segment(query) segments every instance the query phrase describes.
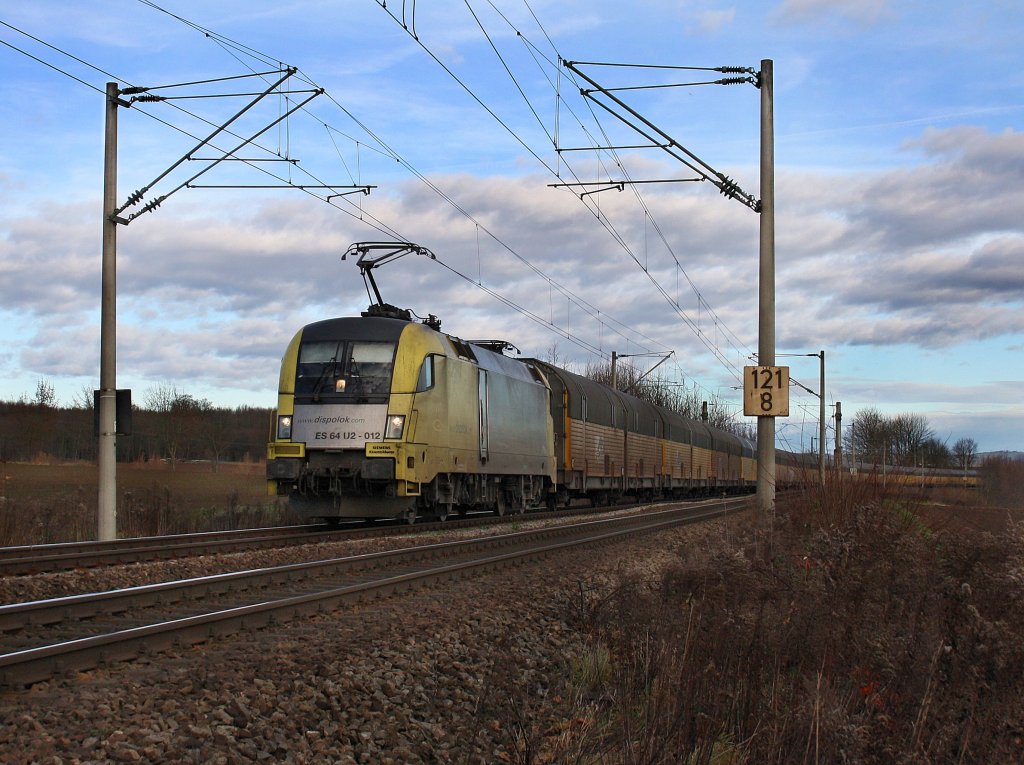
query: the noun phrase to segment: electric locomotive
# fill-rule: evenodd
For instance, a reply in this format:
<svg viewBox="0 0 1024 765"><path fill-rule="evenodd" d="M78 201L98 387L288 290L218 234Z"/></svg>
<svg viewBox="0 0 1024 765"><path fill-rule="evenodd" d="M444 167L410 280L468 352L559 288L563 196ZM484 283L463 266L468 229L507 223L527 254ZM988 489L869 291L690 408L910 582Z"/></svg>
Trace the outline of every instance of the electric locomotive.
<svg viewBox="0 0 1024 765"><path fill-rule="evenodd" d="M438 518L473 507L492 509L495 513L520 512L545 502L555 480L555 466L548 382L537 365L516 361L482 344L473 344L440 332L440 323L432 317L424 322L413 321L410 312L379 303L359 317L329 319L306 326L297 333L286 350L281 370L274 438L268 446L267 476L269 493L286 496L303 519L403 518L411 522L419 515Z"/></svg>

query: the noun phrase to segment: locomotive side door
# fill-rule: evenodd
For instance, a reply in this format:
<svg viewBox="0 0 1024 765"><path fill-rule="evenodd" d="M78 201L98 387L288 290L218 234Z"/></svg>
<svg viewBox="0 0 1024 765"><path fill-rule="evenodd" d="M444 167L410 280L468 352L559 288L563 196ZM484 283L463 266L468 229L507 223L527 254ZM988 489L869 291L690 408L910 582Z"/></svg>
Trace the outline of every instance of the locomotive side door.
<svg viewBox="0 0 1024 765"><path fill-rule="evenodd" d="M489 411L488 388L488 372L482 369L478 369L479 427L479 450L481 462L486 462L488 458L489 440Z"/></svg>

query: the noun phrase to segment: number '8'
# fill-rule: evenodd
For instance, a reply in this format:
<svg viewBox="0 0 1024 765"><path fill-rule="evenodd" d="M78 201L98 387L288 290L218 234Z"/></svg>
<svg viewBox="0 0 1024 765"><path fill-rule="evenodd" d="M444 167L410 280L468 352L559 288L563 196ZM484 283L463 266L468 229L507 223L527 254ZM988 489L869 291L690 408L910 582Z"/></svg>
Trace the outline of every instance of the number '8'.
<svg viewBox="0 0 1024 765"><path fill-rule="evenodd" d="M761 404L760 404L762 411L766 412L771 410L773 406L772 397L772 393L769 391L765 391L760 394Z"/></svg>

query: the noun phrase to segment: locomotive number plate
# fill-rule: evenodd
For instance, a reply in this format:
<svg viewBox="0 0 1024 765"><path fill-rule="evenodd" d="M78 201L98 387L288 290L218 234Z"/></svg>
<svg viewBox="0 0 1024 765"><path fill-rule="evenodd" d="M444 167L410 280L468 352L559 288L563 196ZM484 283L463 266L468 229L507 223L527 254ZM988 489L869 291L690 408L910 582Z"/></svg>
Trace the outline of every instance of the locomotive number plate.
<svg viewBox="0 0 1024 765"><path fill-rule="evenodd" d="M307 449L363 449L367 441L382 441L388 406L386 404L360 405L336 404L317 405L295 405L292 441L305 441Z"/></svg>

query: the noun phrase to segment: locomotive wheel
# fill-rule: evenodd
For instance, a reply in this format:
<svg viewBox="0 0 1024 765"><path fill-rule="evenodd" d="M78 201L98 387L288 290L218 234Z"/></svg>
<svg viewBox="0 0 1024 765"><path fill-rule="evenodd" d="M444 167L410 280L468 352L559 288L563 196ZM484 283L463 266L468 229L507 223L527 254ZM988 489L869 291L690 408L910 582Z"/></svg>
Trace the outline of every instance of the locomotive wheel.
<svg viewBox="0 0 1024 765"><path fill-rule="evenodd" d="M495 515L502 516L506 515L507 505L504 493L499 492L496 501L494 509Z"/></svg>

